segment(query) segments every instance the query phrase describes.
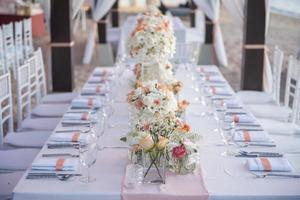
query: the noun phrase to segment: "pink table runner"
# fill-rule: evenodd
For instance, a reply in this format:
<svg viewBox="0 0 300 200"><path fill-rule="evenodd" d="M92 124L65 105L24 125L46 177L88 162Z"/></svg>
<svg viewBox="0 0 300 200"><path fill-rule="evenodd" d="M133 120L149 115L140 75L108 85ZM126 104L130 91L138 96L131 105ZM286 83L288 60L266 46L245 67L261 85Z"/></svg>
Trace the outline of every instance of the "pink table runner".
<svg viewBox="0 0 300 200"><path fill-rule="evenodd" d="M123 182L122 189L122 200L182 200L208 200L208 193L205 187L201 173L201 169L196 169L194 173L192 173L185 175L177 175L173 173L168 172L166 176L166 184L156 185L147 184L138 186L134 188L126 188Z"/></svg>

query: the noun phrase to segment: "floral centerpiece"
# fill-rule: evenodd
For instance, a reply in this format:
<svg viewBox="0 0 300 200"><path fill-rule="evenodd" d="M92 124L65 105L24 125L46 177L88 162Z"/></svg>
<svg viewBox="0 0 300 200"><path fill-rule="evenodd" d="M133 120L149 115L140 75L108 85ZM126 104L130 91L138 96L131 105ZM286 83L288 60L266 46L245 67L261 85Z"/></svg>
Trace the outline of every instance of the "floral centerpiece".
<svg viewBox="0 0 300 200"><path fill-rule="evenodd" d="M189 104L188 101L184 100L178 103L175 98L173 92L165 85L152 81L150 82L146 82L143 86L139 87L128 94L127 100L134 109L136 109L136 116L132 119L134 125L126 137L122 138L122 140L127 142L131 147L131 153L138 155L136 156L146 155L150 156L150 163L148 172L153 164L157 168L159 168L162 157L165 159L166 166L177 173L187 173L192 171L195 169L197 161L196 157L198 152L198 149L196 143L198 139L197 134L190 132L190 128L188 124L182 122L178 116L178 112L183 112Z"/></svg>
<svg viewBox="0 0 300 200"><path fill-rule="evenodd" d="M175 79L172 68L172 64L168 60L175 53L175 39L172 27L168 18L162 15L159 11L153 9L144 13L138 20L137 24L128 41L128 49L129 53L139 64L135 65L134 72L136 76L136 80L135 89L127 95L127 100L132 111L131 122L132 126L130 132L120 140L127 142L130 146L131 155L137 157L136 162L144 166L144 181L151 174L157 174L156 178L149 182L164 183L165 167L176 173L183 174L191 172L197 167L199 149L197 143L199 139L199 135L195 133L191 132L189 125L182 120L182 116L189 104L187 100L178 101L175 95L182 89L182 83Z"/></svg>
<svg viewBox="0 0 300 200"><path fill-rule="evenodd" d="M172 57L175 52L175 38L172 27L168 18L160 14L151 15L151 13L146 14L148 15L143 15L138 21L136 28L132 32L127 44L129 54L134 58L141 63L151 63L155 62L157 63L161 61Z"/></svg>

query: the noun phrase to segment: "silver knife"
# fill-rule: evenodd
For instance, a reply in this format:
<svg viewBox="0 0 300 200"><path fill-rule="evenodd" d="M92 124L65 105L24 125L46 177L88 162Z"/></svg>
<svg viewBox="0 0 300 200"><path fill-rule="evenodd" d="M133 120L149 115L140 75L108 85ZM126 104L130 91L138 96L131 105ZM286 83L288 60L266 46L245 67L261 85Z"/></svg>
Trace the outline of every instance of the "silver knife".
<svg viewBox="0 0 300 200"><path fill-rule="evenodd" d="M64 157L79 157L79 155L67 153L55 153L57 154L54 153L52 154L42 154L42 157L61 157L59 156Z"/></svg>

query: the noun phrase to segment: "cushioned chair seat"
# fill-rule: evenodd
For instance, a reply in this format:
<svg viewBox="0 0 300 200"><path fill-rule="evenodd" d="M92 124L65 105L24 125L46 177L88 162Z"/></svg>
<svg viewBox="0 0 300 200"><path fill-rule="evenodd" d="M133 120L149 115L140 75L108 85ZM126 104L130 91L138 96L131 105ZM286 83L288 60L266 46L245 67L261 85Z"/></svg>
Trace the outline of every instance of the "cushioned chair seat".
<svg viewBox="0 0 300 200"><path fill-rule="evenodd" d="M32 115L40 117L62 117L64 113L68 110L70 105L68 104L38 104L32 111Z"/></svg>
<svg viewBox="0 0 300 200"><path fill-rule="evenodd" d="M300 128L298 125L291 123L278 121L270 119L258 118L258 120L266 131L271 134L288 135L300 134Z"/></svg>
<svg viewBox="0 0 300 200"><path fill-rule="evenodd" d="M241 91L237 92L237 94L238 98L245 104L275 104L275 102L272 95L269 93L258 91Z"/></svg>
<svg viewBox="0 0 300 200"><path fill-rule="evenodd" d="M63 93L54 93L48 94L42 98L42 103L70 103L74 98L78 96L78 93L74 92L67 92Z"/></svg>
<svg viewBox="0 0 300 200"><path fill-rule="evenodd" d="M23 132L16 132L18 133L12 132L8 133L5 138L5 143L6 143L13 146L19 147L23 147L42 148L48 138L52 132L50 131L25 131Z"/></svg>
<svg viewBox="0 0 300 200"><path fill-rule="evenodd" d="M15 149L11 150L1 150L0 153L0 161L1 159L0 166L0 170L10 170L14 171L21 170L25 170L29 167L36 156L39 152L41 150L37 149Z"/></svg>
<svg viewBox="0 0 300 200"><path fill-rule="evenodd" d="M19 171L21 172L7 173L0 174L0 199L3 200L12 199L12 194L13 190L17 184L24 174L24 171Z"/></svg>
<svg viewBox="0 0 300 200"><path fill-rule="evenodd" d="M21 129L24 130L44 130L53 131L56 127L59 122L60 122L61 118L28 118L22 121Z"/></svg>
<svg viewBox="0 0 300 200"><path fill-rule="evenodd" d="M121 31L119 27L115 28L117 27L109 27L111 28L107 28L107 41L110 42L116 42L120 41L120 39Z"/></svg>
<svg viewBox="0 0 300 200"><path fill-rule="evenodd" d="M277 120L286 122L290 119L292 112L293 111L289 108L284 106L280 106L269 104L249 104L247 106L254 116L261 118L265 118Z"/></svg>

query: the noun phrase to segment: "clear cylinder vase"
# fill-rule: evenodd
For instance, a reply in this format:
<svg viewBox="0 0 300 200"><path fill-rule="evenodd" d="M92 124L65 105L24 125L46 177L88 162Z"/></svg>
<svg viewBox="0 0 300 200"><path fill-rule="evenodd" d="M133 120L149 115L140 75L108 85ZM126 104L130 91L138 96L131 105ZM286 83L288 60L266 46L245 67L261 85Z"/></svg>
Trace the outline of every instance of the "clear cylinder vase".
<svg viewBox="0 0 300 200"><path fill-rule="evenodd" d="M165 184L165 180L166 162L166 151L165 149L163 150L157 150L147 151L149 152L144 151L142 152L143 162L143 183L146 184Z"/></svg>

